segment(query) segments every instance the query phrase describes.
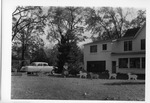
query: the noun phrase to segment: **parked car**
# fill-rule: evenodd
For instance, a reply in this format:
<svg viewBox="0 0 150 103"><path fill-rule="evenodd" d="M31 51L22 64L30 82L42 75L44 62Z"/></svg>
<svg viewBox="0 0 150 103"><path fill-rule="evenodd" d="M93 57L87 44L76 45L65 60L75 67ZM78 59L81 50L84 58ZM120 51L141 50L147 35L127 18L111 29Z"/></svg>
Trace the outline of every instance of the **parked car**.
<svg viewBox="0 0 150 103"><path fill-rule="evenodd" d="M28 66L23 66L21 69L22 72L33 73L37 73L41 72L46 73L52 73L52 71L54 68L54 66L49 66L48 63L44 62L33 62Z"/></svg>

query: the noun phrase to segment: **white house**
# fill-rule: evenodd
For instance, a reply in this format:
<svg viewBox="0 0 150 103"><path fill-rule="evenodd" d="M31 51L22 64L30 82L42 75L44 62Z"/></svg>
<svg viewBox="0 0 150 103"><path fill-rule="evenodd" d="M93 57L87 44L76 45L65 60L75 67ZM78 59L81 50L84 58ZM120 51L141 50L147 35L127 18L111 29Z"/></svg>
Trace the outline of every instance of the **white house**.
<svg viewBox="0 0 150 103"><path fill-rule="evenodd" d="M132 73L141 74L145 74L145 42L146 28L146 24L145 24L140 28L136 28L127 30L126 34L121 38L120 39L103 41L97 41L90 43L84 45L84 69L90 72L102 72L106 70L108 70L112 72L113 73L128 73L128 72Z"/></svg>

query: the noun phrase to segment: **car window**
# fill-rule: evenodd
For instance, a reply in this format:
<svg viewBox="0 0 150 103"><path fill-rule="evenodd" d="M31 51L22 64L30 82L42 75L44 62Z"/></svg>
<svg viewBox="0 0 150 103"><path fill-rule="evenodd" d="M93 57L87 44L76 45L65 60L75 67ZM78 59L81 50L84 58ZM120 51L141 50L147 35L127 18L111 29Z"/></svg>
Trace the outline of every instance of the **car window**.
<svg viewBox="0 0 150 103"><path fill-rule="evenodd" d="M43 64L43 66L48 66L48 64Z"/></svg>
<svg viewBox="0 0 150 103"><path fill-rule="evenodd" d="M38 64L38 66L42 66L42 64Z"/></svg>

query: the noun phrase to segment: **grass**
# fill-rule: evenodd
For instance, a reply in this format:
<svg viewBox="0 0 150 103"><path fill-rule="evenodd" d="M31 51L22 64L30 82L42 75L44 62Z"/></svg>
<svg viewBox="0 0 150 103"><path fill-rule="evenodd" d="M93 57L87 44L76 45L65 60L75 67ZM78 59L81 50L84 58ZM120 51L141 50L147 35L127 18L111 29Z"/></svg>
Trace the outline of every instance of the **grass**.
<svg viewBox="0 0 150 103"><path fill-rule="evenodd" d="M50 76L45 76L41 77L37 76L12 76L12 85L11 98L14 99L40 99L59 100L134 100L138 101L136 100L144 101L145 97L145 81L143 80L139 80L135 81L131 80L117 80L111 79L113 80L103 79L90 79L70 78L66 78Z"/></svg>

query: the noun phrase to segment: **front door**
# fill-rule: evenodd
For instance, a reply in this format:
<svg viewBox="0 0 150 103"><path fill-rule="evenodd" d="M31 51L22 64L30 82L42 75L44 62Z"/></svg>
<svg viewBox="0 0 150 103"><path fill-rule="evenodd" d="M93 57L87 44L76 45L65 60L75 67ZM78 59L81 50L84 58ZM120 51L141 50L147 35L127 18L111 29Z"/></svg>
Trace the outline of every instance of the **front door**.
<svg viewBox="0 0 150 103"><path fill-rule="evenodd" d="M112 61L112 73L116 73L116 61Z"/></svg>

